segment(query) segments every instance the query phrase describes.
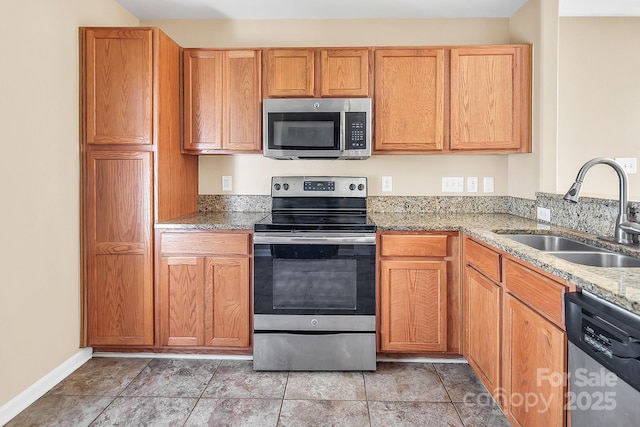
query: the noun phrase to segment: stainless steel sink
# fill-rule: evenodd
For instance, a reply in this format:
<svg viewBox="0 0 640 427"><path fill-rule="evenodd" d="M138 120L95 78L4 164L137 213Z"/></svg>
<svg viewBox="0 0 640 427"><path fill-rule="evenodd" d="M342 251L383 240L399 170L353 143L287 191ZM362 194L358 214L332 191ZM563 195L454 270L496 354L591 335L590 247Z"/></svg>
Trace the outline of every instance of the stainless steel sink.
<svg viewBox="0 0 640 427"><path fill-rule="evenodd" d="M564 251L560 252L547 252L553 255L571 262L583 265L599 267L640 267L640 259L618 253L602 251L598 252L579 252Z"/></svg>
<svg viewBox="0 0 640 427"><path fill-rule="evenodd" d="M566 237L554 235L530 234L503 234L503 236L573 263L590 266L599 267L619 267L623 268L634 267L640 267L640 259L608 250L589 245Z"/></svg>
<svg viewBox="0 0 640 427"><path fill-rule="evenodd" d="M602 249L579 242L572 239L560 236L552 235L520 234L504 234L503 236L507 237L513 240L543 251L601 251Z"/></svg>

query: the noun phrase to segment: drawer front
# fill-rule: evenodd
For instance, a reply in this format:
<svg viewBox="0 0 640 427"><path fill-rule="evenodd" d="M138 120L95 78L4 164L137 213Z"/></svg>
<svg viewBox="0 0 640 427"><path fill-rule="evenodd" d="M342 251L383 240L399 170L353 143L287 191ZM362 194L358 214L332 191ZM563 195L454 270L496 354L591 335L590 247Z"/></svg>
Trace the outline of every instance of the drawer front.
<svg viewBox="0 0 640 427"><path fill-rule="evenodd" d="M388 256L419 257L447 257L447 235L387 235L383 234L381 237L381 256Z"/></svg>
<svg viewBox="0 0 640 427"><path fill-rule="evenodd" d="M501 282L501 255L469 239L465 239L465 262L468 264L473 266L491 279L497 282Z"/></svg>
<svg viewBox="0 0 640 427"><path fill-rule="evenodd" d="M563 328L563 295L566 291L566 286L513 261L507 260L505 272L505 281L507 291L537 311Z"/></svg>
<svg viewBox="0 0 640 427"><path fill-rule="evenodd" d="M161 251L162 255L173 254L216 255L246 255L250 254L250 233L214 233L192 232L165 232L161 234Z"/></svg>

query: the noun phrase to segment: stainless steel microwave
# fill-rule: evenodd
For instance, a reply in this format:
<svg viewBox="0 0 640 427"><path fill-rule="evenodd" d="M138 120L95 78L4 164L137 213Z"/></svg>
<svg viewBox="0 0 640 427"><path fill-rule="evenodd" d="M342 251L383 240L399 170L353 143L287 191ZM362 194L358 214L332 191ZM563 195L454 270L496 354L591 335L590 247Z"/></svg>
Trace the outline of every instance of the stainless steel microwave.
<svg viewBox="0 0 640 427"><path fill-rule="evenodd" d="M371 156L371 98L299 98L295 99L263 99L263 138L264 156L277 159L365 159Z"/></svg>

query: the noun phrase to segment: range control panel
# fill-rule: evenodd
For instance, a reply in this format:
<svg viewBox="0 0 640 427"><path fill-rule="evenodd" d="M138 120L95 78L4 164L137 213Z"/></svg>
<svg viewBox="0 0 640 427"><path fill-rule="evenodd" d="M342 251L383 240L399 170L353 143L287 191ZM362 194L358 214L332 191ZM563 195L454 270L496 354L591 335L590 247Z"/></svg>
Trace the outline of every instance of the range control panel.
<svg viewBox="0 0 640 427"><path fill-rule="evenodd" d="M293 176L272 177L271 193L272 197L367 197L367 177L315 177Z"/></svg>

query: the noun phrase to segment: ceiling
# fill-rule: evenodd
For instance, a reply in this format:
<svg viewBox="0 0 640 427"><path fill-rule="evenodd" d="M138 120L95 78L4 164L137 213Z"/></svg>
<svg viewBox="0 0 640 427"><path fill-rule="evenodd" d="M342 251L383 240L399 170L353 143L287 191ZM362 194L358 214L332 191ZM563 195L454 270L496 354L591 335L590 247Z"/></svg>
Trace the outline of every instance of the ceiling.
<svg viewBox="0 0 640 427"><path fill-rule="evenodd" d="M469 18L510 17L528 0L116 0L140 20L165 19L335 19L428 18ZM560 16L640 16L640 0L560 0Z"/></svg>

